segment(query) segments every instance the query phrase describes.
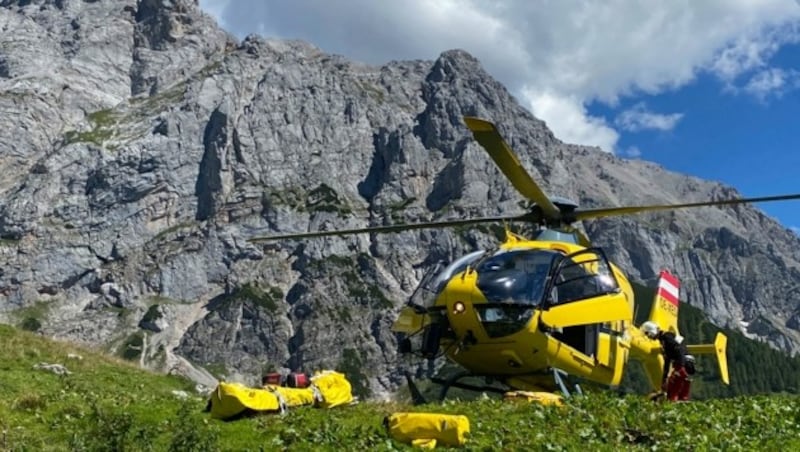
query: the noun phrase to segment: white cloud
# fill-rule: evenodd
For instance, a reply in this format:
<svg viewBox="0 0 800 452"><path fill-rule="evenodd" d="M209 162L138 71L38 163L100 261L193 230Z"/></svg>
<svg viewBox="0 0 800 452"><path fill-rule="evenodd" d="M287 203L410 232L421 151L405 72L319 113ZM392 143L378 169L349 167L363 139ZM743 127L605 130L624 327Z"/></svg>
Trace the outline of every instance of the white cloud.
<svg viewBox="0 0 800 452"><path fill-rule="evenodd" d="M800 236L800 227L794 226L790 226L789 229L797 235Z"/></svg>
<svg viewBox="0 0 800 452"><path fill-rule="evenodd" d="M396 59L435 59L444 49L461 48L478 57L489 72L528 102L533 113L547 122L560 139L585 144L596 144L611 152L619 134L601 119L588 116L584 105L597 100L613 105L622 96L658 93L690 83L701 71L712 73L731 85L747 71L768 69L769 59L783 43L799 41L800 5L794 0L717 0L657 2L642 0L581 1L513 0L488 2L479 0L406 0L399 2L364 0L294 0L290 2L274 0L200 0L201 6L221 19L228 29L241 37L253 31L284 38L300 38L316 44L324 50L371 63L381 63Z"/></svg>
<svg viewBox="0 0 800 452"><path fill-rule="evenodd" d="M733 81L742 74L755 70L762 70L768 66L769 60L784 44L800 42L800 33L796 19L783 26L763 29L755 36L746 35L738 38L718 52L709 69L721 79L729 83Z"/></svg>
<svg viewBox="0 0 800 452"><path fill-rule="evenodd" d="M642 101L619 114L614 123L626 131L635 132L645 130L656 130L665 131L672 130L683 117L683 113L661 114L650 112Z"/></svg>
<svg viewBox="0 0 800 452"><path fill-rule="evenodd" d="M637 158L641 157L642 153L640 149L636 146L632 146L622 151L622 155L628 157L633 158Z"/></svg>
<svg viewBox="0 0 800 452"><path fill-rule="evenodd" d="M551 130L561 132L557 134L563 141L599 147L609 152L614 150L619 136L615 130L607 125L603 119L589 116L582 102L578 98L555 94L551 92L537 92L525 87L522 91L522 96L530 104L532 112L536 117L544 119Z"/></svg>
<svg viewBox="0 0 800 452"><path fill-rule="evenodd" d="M743 87L743 91L761 100L765 100L770 96L779 97L786 91L800 85L800 71L792 70L786 70L778 68L768 68L754 74Z"/></svg>

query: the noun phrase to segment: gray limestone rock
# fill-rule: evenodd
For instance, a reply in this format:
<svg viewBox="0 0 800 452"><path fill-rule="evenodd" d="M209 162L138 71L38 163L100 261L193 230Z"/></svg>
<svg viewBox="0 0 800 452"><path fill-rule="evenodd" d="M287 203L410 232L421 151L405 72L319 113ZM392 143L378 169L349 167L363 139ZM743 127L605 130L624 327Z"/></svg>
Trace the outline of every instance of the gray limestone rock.
<svg viewBox="0 0 800 452"><path fill-rule="evenodd" d="M246 240L262 234L521 213L524 202L464 127L462 115L484 116L497 124L530 173L548 193L576 199L584 207L719 199L738 195L733 188L669 172L651 163L619 158L596 149L562 143L483 70L478 60L461 50L446 51L435 61L409 61L370 66L326 54L308 43L249 37L237 43L189 0L1 1L0 15L0 317L13 323L17 312L35 313L45 334L101 345L153 368L186 375L211 388L220 375L255 382L265 370L345 369L360 396L385 394L401 382L391 321L423 276L436 264L493 244L492 228L424 230L394 234L326 238L255 245ZM582 227L633 279L650 284L663 267L680 276L686 302L705 310L717 324L739 328L787 352L800 352L797 305L800 300L800 238L750 205L728 208L706 208L586 222Z"/></svg>

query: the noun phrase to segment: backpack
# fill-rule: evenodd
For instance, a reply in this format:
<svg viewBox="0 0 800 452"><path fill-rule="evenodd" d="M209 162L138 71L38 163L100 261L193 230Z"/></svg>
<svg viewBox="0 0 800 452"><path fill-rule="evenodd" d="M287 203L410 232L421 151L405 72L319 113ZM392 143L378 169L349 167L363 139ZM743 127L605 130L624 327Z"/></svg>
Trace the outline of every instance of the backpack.
<svg viewBox="0 0 800 452"><path fill-rule="evenodd" d="M689 354L685 354L684 357L686 373L690 375L694 375L696 373L695 358L694 356Z"/></svg>

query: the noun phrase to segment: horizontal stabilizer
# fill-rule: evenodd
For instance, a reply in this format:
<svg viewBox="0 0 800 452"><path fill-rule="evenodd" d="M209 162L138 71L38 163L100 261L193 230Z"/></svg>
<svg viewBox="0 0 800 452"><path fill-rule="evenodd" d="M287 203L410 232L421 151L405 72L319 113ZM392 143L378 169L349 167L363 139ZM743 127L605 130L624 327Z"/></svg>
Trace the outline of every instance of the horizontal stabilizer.
<svg viewBox="0 0 800 452"><path fill-rule="evenodd" d="M715 354L716 356L721 378L725 384L729 384L729 378L726 352L727 338L723 333L718 332L713 344L687 345L688 353L693 355L704 354Z"/></svg>

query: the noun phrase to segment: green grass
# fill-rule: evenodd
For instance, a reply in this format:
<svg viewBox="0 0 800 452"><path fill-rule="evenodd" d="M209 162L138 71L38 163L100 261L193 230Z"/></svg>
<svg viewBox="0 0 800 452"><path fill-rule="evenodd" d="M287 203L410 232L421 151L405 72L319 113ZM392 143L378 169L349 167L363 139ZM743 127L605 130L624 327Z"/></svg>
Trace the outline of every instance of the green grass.
<svg viewBox="0 0 800 452"><path fill-rule="evenodd" d="M16 325L21 328L28 331L37 331L42 327L42 323L47 316L52 302L38 301L33 304L26 307L13 311L12 315L12 319L16 320Z"/></svg>
<svg viewBox="0 0 800 452"><path fill-rule="evenodd" d="M196 222L183 222L178 224L171 226L159 232L154 236L152 240L157 241L164 238L172 233L191 228L196 226Z"/></svg>
<svg viewBox="0 0 800 452"><path fill-rule="evenodd" d="M214 420L201 411L207 401L195 395L183 401L172 394L173 389L190 391L191 384L178 378L146 372L123 360L49 340L37 335L0 325L0 340L3 344L0 360L0 451L110 450L170 450L174 451L233 450L411 450L389 438L382 426L383 417L393 412L412 410L466 415L470 419L471 435L465 450L754 450L798 450L800 446L800 398L781 395L743 397L678 404L655 404L639 396L619 397L609 392L598 392L569 400L564 408L546 407L491 398L465 402L456 401L412 407L401 403L362 402L357 405L326 410L310 407L295 409L284 415L265 415L228 422ZM62 363L73 373L64 377L32 368L37 362ZM67 359L68 352L83 355L83 360Z"/></svg>
<svg viewBox="0 0 800 452"><path fill-rule="evenodd" d="M19 239L7 238L0 238L0 246L11 247L13 247L19 245L20 241Z"/></svg>
<svg viewBox="0 0 800 452"><path fill-rule="evenodd" d="M86 118L92 128L80 131L76 130L64 131L64 145L76 143L90 143L113 151L117 149L120 144L142 136L150 132L150 127L141 125L148 119L168 109L169 105L174 105L182 101L187 88L186 82L182 81L163 91L153 96L133 98L130 102L120 104L111 109L103 109L89 113Z"/></svg>
<svg viewBox="0 0 800 452"><path fill-rule="evenodd" d="M236 289L231 295L228 300L229 302L240 301L250 301L272 313L276 312L279 307L278 303L284 298L284 294L279 288L271 286L263 289L254 283L247 283Z"/></svg>
<svg viewBox="0 0 800 452"><path fill-rule="evenodd" d="M80 142L86 142L101 146L115 134L115 125L120 118L120 114L110 109L104 109L87 114L87 118L93 126L91 130L79 132L77 131L67 131L65 134L65 143L70 144Z"/></svg>

